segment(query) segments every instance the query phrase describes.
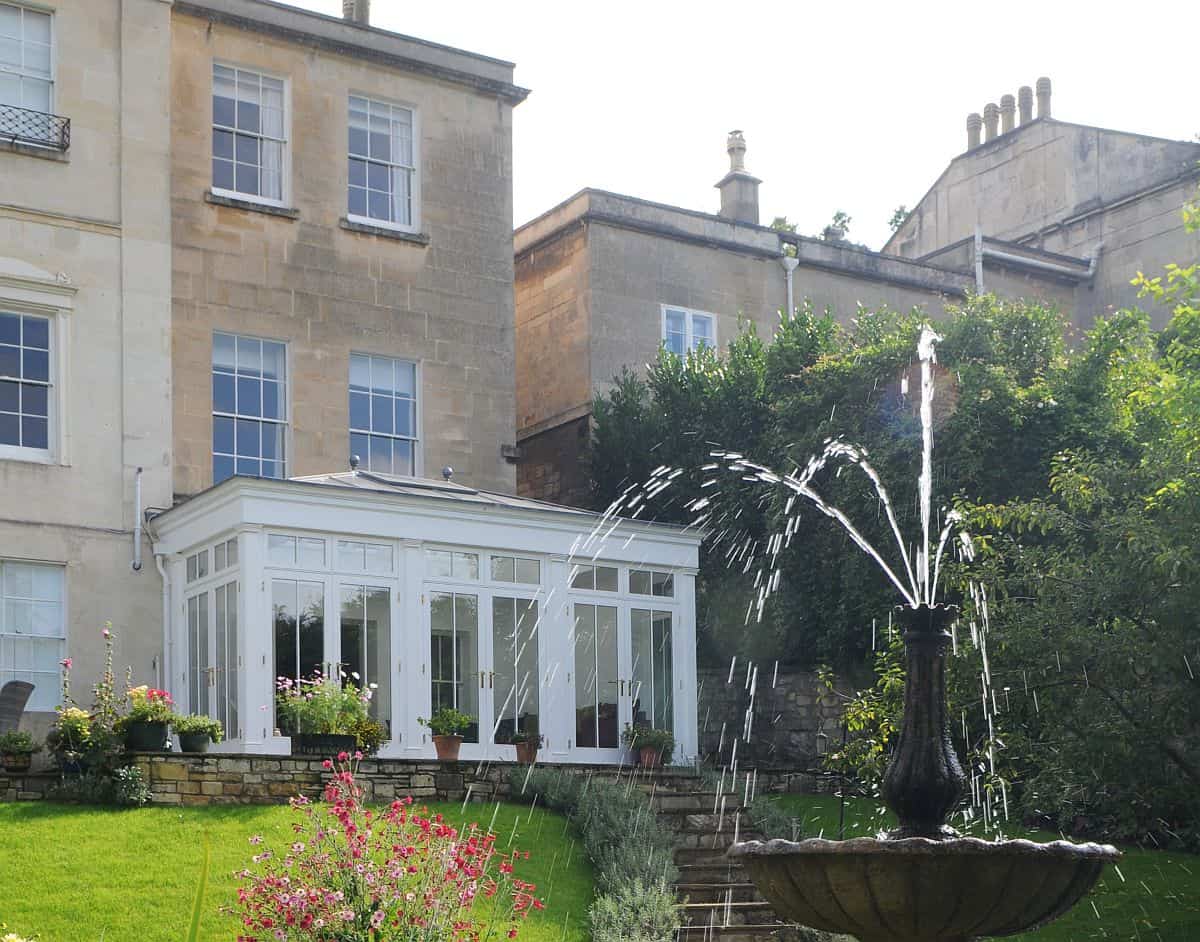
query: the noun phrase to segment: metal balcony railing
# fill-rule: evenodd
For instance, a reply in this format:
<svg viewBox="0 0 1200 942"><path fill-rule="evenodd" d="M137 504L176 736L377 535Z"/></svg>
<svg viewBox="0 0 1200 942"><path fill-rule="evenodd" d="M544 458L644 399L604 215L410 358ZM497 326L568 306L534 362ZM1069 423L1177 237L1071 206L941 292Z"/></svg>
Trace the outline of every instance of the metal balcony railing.
<svg viewBox="0 0 1200 942"><path fill-rule="evenodd" d="M6 104L0 104L0 141L6 141L50 148L65 153L70 145L70 118L63 117Z"/></svg>

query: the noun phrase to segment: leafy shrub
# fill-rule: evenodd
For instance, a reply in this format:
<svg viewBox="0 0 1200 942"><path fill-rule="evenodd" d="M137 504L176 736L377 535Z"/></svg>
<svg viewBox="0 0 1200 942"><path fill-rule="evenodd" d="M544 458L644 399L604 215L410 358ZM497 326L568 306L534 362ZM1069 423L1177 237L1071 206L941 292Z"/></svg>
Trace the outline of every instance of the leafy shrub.
<svg viewBox="0 0 1200 942"><path fill-rule="evenodd" d="M798 820L781 809L778 803L772 800L766 795L758 795L747 805L746 812L752 825L767 839L777 839L796 840L800 839L802 831Z"/></svg>
<svg viewBox="0 0 1200 942"><path fill-rule="evenodd" d="M151 792L140 769L130 766L116 769L111 773L112 801L118 805L132 807L140 807L148 804L151 798Z"/></svg>
<svg viewBox="0 0 1200 942"><path fill-rule="evenodd" d="M370 689L361 690L350 682L337 682L317 672L311 677L296 681L287 677L278 677L276 683L276 704L281 726L291 734L330 734L351 735L352 728L368 717L368 705L374 692Z"/></svg>
<svg viewBox="0 0 1200 942"><path fill-rule="evenodd" d="M674 939L680 925L674 895L668 886L662 883L646 884L634 879L612 892L598 897L589 912L593 942L659 942Z"/></svg>
<svg viewBox="0 0 1200 942"><path fill-rule="evenodd" d="M669 729L658 729L647 727L626 725L621 735L622 742L629 748L636 751L646 748L652 748L663 757L664 762L669 761L675 751L675 739L673 731Z"/></svg>
<svg viewBox="0 0 1200 942"><path fill-rule="evenodd" d="M220 743L223 737L223 728L220 722L202 714L192 714L190 715L173 715L171 719L171 726L177 734L182 736L207 735L213 743Z"/></svg>
<svg viewBox="0 0 1200 942"><path fill-rule="evenodd" d="M34 743L30 733L23 731L12 731L0 735L0 755L31 755L40 750L41 746Z"/></svg>
<svg viewBox="0 0 1200 942"><path fill-rule="evenodd" d="M368 755L373 755L388 738L386 728L379 722L368 716L361 716L355 718L348 726L346 733L355 736L359 750Z"/></svg>
<svg viewBox="0 0 1200 942"><path fill-rule="evenodd" d="M430 729L432 734L436 736L450 736L457 735L469 728L474 721L474 718L453 708L443 707L433 714L428 720L418 717L418 723Z"/></svg>

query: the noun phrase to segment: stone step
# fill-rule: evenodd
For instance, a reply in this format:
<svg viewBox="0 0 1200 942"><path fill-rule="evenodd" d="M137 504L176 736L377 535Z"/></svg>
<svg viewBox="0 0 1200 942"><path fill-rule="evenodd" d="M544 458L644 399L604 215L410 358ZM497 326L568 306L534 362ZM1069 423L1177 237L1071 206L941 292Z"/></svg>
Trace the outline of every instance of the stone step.
<svg viewBox="0 0 1200 942"><path fill-rule="evenodd" d="M695 864L677 864L679 875L678 879L681 883L704 884L749 883L749 877L742 865L735 861L726 859L719 862Z"/></svg>
<svg viewBox="0 0 1200 942"><path fill-rule="evenodd" d="M761 942L761 940L792 940L796 938L796 928L785 924L773 921L757 924L731 925L693 925L681 927L676 937L679 942Z"/></svg>
<svg viewBox="0 0 1200 942"><path fill-rule="evenodd" d="M666 814L687 813L713 813L714 809L719 810L723 807L728 814L742 809L741 796L731 792L726 792L719 795L713 791L699 791L683 792L664 790L654 790L649 797L656 811Z"/></svg>
<svg viewBox="0 0 1200 942"><path fill-rule="evenodd" d="M754 884L749 882L724 882L717 880L698 882L679 882L675 884L676 894L680 901L695 904L723 904L727 902L764 902Z"/></svg>
<svg viewBox="0 0 1200 942"><path fill-rule="evenodd" d="M695 903L690 902L679 905L679 910L682 924L690 926L738 926L766 924L776 920L774 911L770 904L762 900Z"/></svg>
<svg viewBox="0 0 1200 942"><path fill-rule="evenodd" d="M659 813L659 820L678 833L702 833L733 832L736 827L741 835L747 833L748 823L744 815L740 816L736 813L712 814L710 808L709 812L675 813Z"/></svg>

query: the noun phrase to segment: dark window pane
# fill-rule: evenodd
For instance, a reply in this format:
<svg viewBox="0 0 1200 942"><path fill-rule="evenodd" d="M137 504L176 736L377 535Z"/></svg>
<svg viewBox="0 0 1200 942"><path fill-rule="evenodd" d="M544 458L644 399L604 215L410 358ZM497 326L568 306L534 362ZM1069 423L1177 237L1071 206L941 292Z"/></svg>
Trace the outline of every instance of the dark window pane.
<svg viewBox="0 0 1200 942"><path fill-rule="evenodd" d="M234 153L234 136L232 132L219 130L214 130L213 135L213 157L232 158Z"/></svg>
<svg viewBox="0 0 1200 942"><path fill-rule="evenodd" d="M392 472L391 440L381 436L371 436L370 443L370 469L386 473Z"/></svg>
<svg viewBox="0 0 1200 942"><path fill-rule="evenodd" d="M11 445L16 446L20 444L19 431L19 417L12 414L0 413L0 444Z"/></svg>
<svg viewBox="0 0 1200 942"><path fill-rule="evenodd" d="M237 128L241 130L256 133L260 132L260 108L258 104L244 101L237 101Z"/></svg>
<svg viewBox="0 0 1200 942"><path fill-rule="evenodd" d="M395 440L394 445L394 473L411 475L415 473L412 442Z"/></svg>
<svg viewBox="0 0 1200 942"><path fill-rule="evenodd" d="M0 376L15 377L20 377L20 349L16 347L0 346Z"/></svg>
<svg viewBox="0 0 1200 942"><path fill-rule="evenodd" d="M232 127L234 124L235 112L235 103L233 99L220 96L214 96L213 101L213 120L214 124L222 125Z"/></svg>
<svg viewBox="0 0 1200 942"><path fill-rule="evenodd" d="M23 321L23 345L27 347L33 347L44 350L48 350L49 344L49 321L41 317L24 316Z"/></svg>
<svg viewBox="0 0 1200 942"><path fill-rule="evenodd" d="M350 187L349 191L348 210L351 215L361 216L365 216L367 212L367 193L365 189Z"/></svg>
<svg viewBox="0 0 1200 942"><path fill-rule="evenodd" d="M261 416L261 392L262 382L256 378L237 376L237 411L239 415L248 416Z"/></svg>
<svg viewBox="0 0 1200 942"><path fill-rule="evenodd" d="M268 423L264 423L261 430L262 438L262 458L267 459L277 460L283 458L283 426Z"/></svg>
<svg viewBox="0 0 1200 942"><path fill-rule="evenodd" d="M216 373L213 376L213 411L232 413L236 411L235 394L235 381L232 375Z"/></svg>
<svg viewBox="0 0 1200 942"><path fill-rule="evenodd" d="M23 378L45 382L49 380L49 360L47 351L26 348L23 352Z"/></svg>
<svg viewBox="0 0 1200 942"><path fill-rule="evenodd" d="M213 421L213 448L214 452L225 454L232 454L234 450L234 419L226 417L214 416Z"/></svg>
<svg viewBox="0 0 1200 942"><path fill-rule="evenodd" d="M238 475L251 476L260 476L261 470L261 464L257 459L243 458L238 458L236 464L236 470Z"/></svg>
<svg viewBox="0 0 1200 942"><path fill-rule="evenodd" d="M258 171L257 167L239 164L236 168L236 188L237 192L253 195L258 195L259 191L258 176Z"/></svg>
<svg viewBox="0 0 1200 942"><path fill-rule="evenodd" d="M48 387L39 385L23 384L21 397L22 401L21 411L25 414L44 417L48 416Z"/></svg>
<svg viewBox="0 0 1200 942"><path fill-rule="evenodd" d="M352 159L349 162L349 184L353 186L357 186L361 187L366 185L367 174L365 161Z"/></svg>
<svg viewBox="0 0 1200 942"><path fill-rule="evenodd" d="M391 397L372 396L372 431L391 434L393 430L393 410Z"/></svg>
<svg viewBox="0 0 1200 942"><path fill-rule="evenodd" d="M364 466L368 459L369 443L367 435L361 434L351 434L350 439L350 453L351 457L357 457Z"/></svg>
<svg viewBox="0 0 1200 942"><path fill-rule="evenodd" d="M20 387L18 383L10 381L0 381L0 412L15 412L19 411Z"/></svg>
<svg viewBox="0 0 1200 942"><path fill-rule="evenodd" d="M373 158L386 161L390 159L391 150L389 137L387 133L379 133L374 131L370 133L370 156Z"/></svg>
<svg viewBox="0 0 1200 942"><path fill-rule="evenodd" d="M350 427L354 429L370 429L370 399L366 394L353 392L350 395Z"/></svg>
<svg viewBox="0 0 1200 942"><path fill-rule="evenodd" d="M348 141L350 154L366 156L367 152L367 133L365 129L352 127L349 131Z"/></svg>
<svg viewBox="0 0 1200 942"><path fill-rule="evenodd" d="M413 418L413 404L411 400L405 399L395 399L395 431L396 435L415 436L415 424Z"/></svg>
<svg viewBox="0 0 1200 942"><path fill-rule="evenodd" d="M262 463L261 476L268 478L282 478L282 462L278 461L272 461L264 460Z"/></svg>
<svg viewBox="0 0 1200 942"><path fill-rule="evenodd" d="M18 345L20 341L21 328L20 317L14 314L6 313L0 313L0 344L5 344Z"/></svg>
<svg viewBox="0 0 1200 942"><path fill-rule="evenodd" d="M26 447L44 449L48 447L48 421L44 418L40 418L25 416L22 420L22 445Z"/></svg>
<svg viewBox="0 0 1200 942"><path fill-rule="evenodd" d="M373 191L369 191L368 208L368 215L370 218L386 220L390 221L390 201L387 194Z"/></svg>
<svg viewBox="0 0 1200 942"><path fill-rule="evenodd" d="M282 404L280 394L280 384L269 380L262 383L262 396L263 400L262 413L263 417L282 419Z"/></svg>
<svg viewBox="0 0 1200 942"><path fill-rule="evenodd" d="M214 456L213 463L213 483L215 484L234 475L234 461L232 457Z"/></svg>
<svg viewBox="0 0 1200 942"><path fill-rule="evenodd" d="M261 423L252 420L238 419L236 427L237 455L256 458L260 455L260 447L259 436Z"/></svg>
<svg viewBox="0 0 1200 942"><path fill-rule="evenodd" d="M234 190L234 166L232 162L225 160L213 159L213 186L220 189L230 190Z"/></svg>
<svg viewBox="0 0 1200 942"><path fill-rule="evenodd" d="M389 176L387 168L379 164L369 164L367 170L368 174L367 179L367 186L372 189L383 191L389 191Z"/></svg>
<svg viewBox="0 0 1200 942"><path fill-rule="evenodd" d="M243 135L236 135L236 160L241 163L258 165L260 163L259 154L259 139Z"/></svg>

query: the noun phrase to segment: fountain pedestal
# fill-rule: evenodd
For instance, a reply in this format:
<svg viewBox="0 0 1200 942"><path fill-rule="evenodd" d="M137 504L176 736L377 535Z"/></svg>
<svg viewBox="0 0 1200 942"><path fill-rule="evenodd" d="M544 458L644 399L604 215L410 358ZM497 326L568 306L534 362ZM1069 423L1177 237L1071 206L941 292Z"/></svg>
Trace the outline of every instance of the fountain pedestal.
<svg viewBox="0 0 1200 942"><path fill-rule="evenodd" d="M963 942L975 938L1013 935L1044 924L1065 913L1092 888L1106 865L1121 856L1113 846L1060 841L1044 844L1018 840L992 842L960 837L945 823L965 790L965 778L951 742L946 711L945 651L952 611L923 606L907 610L905 635L907 670L904 715L896 749L883 781L884 800L899 818L899 827L881 839L746 842L733 845L728 855L741 861L755 884L781 917L806 926L854 935L864 942Z"/></svg>

